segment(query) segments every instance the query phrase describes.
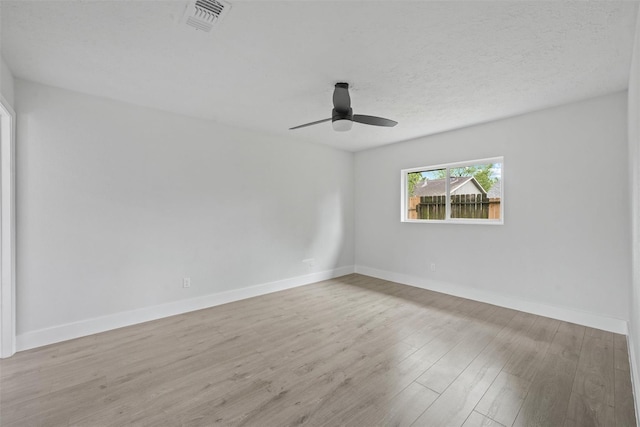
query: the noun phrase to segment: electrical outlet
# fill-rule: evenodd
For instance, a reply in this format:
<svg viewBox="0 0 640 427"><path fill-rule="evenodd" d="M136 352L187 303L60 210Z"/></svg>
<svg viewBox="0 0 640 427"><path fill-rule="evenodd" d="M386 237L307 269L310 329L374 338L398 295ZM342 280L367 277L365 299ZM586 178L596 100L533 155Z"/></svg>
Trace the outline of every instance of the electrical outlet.
<svg viewBox="0 0 640 427"><path fill-rule="evenodd" d="M183 278L183 288L189 288L191 284L190 278L186 277L187 278Z"/></svg>
<svg viewBox="0 0 640 427"><path fill-rule="evenodd" d="M430 271L435 272L436 270L436 265L435 263L431 263L430 266Z"/></svg>

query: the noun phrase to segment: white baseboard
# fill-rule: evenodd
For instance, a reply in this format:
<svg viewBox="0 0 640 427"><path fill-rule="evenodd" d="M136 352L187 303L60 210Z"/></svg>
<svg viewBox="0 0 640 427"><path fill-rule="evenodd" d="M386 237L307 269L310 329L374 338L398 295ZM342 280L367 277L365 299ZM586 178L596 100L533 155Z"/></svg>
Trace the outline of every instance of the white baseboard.
<svg viewBox="0 0 640 427"><path fill-rule="evenodd" d="M629 353L629 361L631 373L631 380L635 406L636 420L640 420L640 378L637 365L636 364L637 359L636 357L635 346L633 340L633 334L627 334L627 345Z"/></svg>
<svg viewBox="0 0 640 427"><path fill-rule="evenodd" d="M309 284L353 273L355 266L346 266L334 269L267 283L179 301L98 317L24 333L17 336L17 350L21 351L119 328L214 306Z"/></svg>
<svg viewBox="0 0 640 427"><path fill-rule="evenodd" d="M485 290L476 289L465 286L436 281L400 273L386 271L364 266L355 265L355 272L361 274L416 287L430 290L494 305L561 320L606 331L627 335L628 331L627 321L615 318L565 307L547 305L538 302L521 299L513 296L508 296Z"/></svg>

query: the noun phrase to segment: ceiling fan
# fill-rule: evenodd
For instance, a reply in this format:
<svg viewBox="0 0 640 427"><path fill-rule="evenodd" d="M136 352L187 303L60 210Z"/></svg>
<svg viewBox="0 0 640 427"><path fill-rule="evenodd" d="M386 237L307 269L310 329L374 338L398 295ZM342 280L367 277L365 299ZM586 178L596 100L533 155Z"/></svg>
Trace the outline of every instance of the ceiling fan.
<svg viewBox="0 0 640 427"><path fill-rule="evenodd" d="M329 121L331 120L334 131L347 131L351 129L353 122L376 126L391 127L396 126L398 122L388 119L374 116L354 114L350 104L349 87L348 83L336 83L333 95L333 101L334 107L332 111L332 117L325 119L293 127L288 130L293 130Z"/></svg>

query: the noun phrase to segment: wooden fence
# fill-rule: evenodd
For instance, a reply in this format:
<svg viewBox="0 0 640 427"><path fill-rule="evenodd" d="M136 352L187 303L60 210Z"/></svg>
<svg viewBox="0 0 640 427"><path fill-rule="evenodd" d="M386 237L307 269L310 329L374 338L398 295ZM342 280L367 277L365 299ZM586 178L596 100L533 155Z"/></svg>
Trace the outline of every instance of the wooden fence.
<svg viewBox="0 0 640 427"><path fill-rule="evenodd" d="M451 218L484 219L500 219L500 198L488 198L486 195L478 194L451 195ZM438 196L410 197L409 204L409 219L424 219L441 220L445 219L446 205L446 196Z"/></svg>

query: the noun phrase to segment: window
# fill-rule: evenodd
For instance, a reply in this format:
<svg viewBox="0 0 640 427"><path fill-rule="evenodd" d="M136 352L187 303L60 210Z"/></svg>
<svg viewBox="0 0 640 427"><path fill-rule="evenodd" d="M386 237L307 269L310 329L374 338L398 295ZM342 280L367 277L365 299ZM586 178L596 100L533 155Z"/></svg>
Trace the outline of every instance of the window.
<svg viewBox="0 0 640 427"><path fill-rule="evenodd" d="M504 175L504 162L502 157L407 169L401 170L402 194L402 213L401 220L405 222L447 222L481 224L502 224L504 213L503 187Z"/></svg>

